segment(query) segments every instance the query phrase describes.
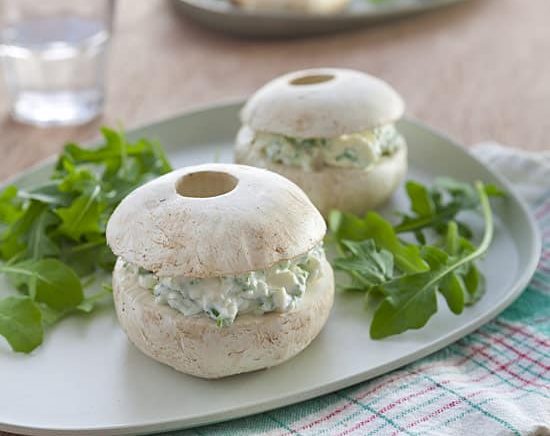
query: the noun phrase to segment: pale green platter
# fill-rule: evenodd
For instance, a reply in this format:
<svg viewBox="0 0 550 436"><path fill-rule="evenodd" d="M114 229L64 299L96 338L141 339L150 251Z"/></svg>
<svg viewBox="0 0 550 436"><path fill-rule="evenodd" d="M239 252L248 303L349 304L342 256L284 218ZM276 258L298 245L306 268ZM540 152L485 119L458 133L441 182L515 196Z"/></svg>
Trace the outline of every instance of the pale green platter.
<svg viewBox="0 0 550 436"><path fill-rule="evenodd" d="M333 311L326 327L312 345L294 359L278 367L216 381L206 381L181 374L143 355L129 343L117 323L112 306L91 317L70 318L63 321L48 334L42 347L29 356L12 354L5 343L0 342L0 430L32 435L104 435L137 434L183 428L244 416L305 400L381 375L436 351L457 340L492 319L514 301L526 286L537 265L541 244L536 225L524 203L511 192L507 198L495 206L496 230L493 244L481 267L487 278L487 291L482 300L459 316L452 315L441 300L439 313L424 328L380 341L369 339L369 319L357 295L338 294ZM232 161L232 143L239 126L238 114L241 103L213 107L152 124L129 132L130 137L146 136L163 143L175 167L211 161L217 156L224 162ZM442 175L470 181L479 179L509 188L506 182L452 141L415 121L403 120L398 126L408 141L410 153L410 177L426 181ZM51 170L52 160L14 178L15 183L26 185L42 181ZM387 209L404 208L407 204L402 188Z"/></svg>

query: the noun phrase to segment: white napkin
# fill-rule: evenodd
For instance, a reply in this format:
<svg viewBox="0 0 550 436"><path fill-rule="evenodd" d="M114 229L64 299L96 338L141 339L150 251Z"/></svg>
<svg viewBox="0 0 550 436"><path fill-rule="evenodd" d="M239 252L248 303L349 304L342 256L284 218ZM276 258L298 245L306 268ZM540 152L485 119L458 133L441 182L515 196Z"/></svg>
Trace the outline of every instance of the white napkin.
<svg viewBox="0 0 550 436"><path fill-rule="evenodd" d="M550 151L540 152L536 153L503 146L493 142L484 142L473 147L472 153L494 170L509 180L517 193L527 202L532 205L542 198L550 189Z"/></svg>

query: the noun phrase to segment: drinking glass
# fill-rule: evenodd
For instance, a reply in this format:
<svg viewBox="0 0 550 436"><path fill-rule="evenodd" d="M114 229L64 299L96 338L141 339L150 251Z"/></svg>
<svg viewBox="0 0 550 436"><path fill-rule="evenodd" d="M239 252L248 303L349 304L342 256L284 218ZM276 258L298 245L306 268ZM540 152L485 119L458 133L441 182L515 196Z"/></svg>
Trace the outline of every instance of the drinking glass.
<svg viewBox="0 0 550 436"><path fill-rule="evenodd" d="M111 35L114 0L0 0L0 57L8 92L11 114L18 121L44 126L82 124L96 117L101 111L104 101L105 71L108 43Z"/></svg>

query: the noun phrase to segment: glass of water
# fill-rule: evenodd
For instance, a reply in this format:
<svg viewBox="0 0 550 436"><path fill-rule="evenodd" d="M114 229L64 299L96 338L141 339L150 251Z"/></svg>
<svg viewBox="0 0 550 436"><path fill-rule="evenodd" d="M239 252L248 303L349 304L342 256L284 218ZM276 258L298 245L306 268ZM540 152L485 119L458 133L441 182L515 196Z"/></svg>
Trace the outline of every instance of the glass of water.
<svg viewBox="0 0 550 436"><path fill-rule="evenodd" d="M107 47L111 32L114 0L0 0L0 57L9 96L12 116L19 121L44 126L83 124L96 117L101 111L104 99L104 82Z"/></svg>

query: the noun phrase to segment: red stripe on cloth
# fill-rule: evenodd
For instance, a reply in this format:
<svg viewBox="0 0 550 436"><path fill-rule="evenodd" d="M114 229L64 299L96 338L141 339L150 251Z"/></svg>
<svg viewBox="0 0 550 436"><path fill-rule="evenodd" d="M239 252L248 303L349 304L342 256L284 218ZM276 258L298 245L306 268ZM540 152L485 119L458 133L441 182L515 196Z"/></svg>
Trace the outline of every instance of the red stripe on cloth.
<svg viewBox="0 0 550 436"><path fill-rule="evenodd" d="M472 357L471 362L475 363L478 369L484 372L482 375L474 379L467 380L468 384L478 383L492 376L500 379L505 381L509 387L509 389L504 389L501 387L499 387L499 393L504 394L517 394L518 390L523 391L525 396L525 394L538 393L534 388L532 390L522 386L519 387L513 384L503 376L492 370L487 366L478 361ZM494 388L490 386L489 388Z"/></svg>
<svg viewBox="0 0 550 436"><path fill-rule="evenodd" d="M390 403L378 410L378 414L383 414L393 409L398 405L403 403L413 398L423 395L436 389L438 385L433 385L421 391L414 392L391 403ZM446 380L439 383L446 384L450 383L450 380Z"/></svg>
<svg viewBox="0 0 550 436"><path fill-rule="evenodd" d="M338 434L337 436L344 436L366 425L371 422L376 418L379 416L375 414L371 414L367 419L358 423L353 427L349 429L344 432Z"/></svg>
<svg viewBox="0 0 550 436"><path fill-rule="evenodd" d="M330 419L344 411L355 403L349 401L345 403L345 404L329 413L329 414L319 418L316 420L302 426L292 431L299 431L309 429L314 426ZM383 381L377 386L372 389L365 392L355 398L356 401L359 401L367 396L375 393L388 384L392 383L399 380L411 375L408 371L407 373L403 373L391 378L387 381ZM293 434L291 433L284 433L287 434Z"/></svg>
<svg viewBox="0 0 550 436"><path fill-rule="evenodd" d="M550 212L550 202L546 202L548 203L543 204L534 214L536 218L540 219L544 217L544 215Z"/></svg>
<svg viewBox="0 0 550 436"><path fill-rule="evenodd" d="M525 328L510 324L506 322L497 319L495 322L496 324L505 328L513 332L529 338L539 345L550 348L550 341L540 338L526 330Z"/></svg>
<svg viewBox="0 0 550 436"><path fill-rule="evenodd" d="M464 401L461 399L455 399L436 410L412 422L405 426L406 430L407 429L411 428L419 424L427 421L439 415L444 412L449 410L457 406ZM483 391L477 391L467 395L466 398L469 399L478 395ZM394 432L391 436L395 436L399 434L398 432Z"/></svg>
<svg viewBox="0 0 550 436"><path fill-rule="evenodd" d="M417 369L413 372L402 373L395 376L386 381L382 381L379 385L352 398L356 401L360 401L368 396L373 394L380 390L381 388L386 387L391 383L398 381L408 376L417 376L416 371L420 372L440 367L444 367L449 365L449 362L432 362L434 363L427 364ZM328 420L336 416L344 411L354 404L354 401L350 401L334 410L328 414L302 426L297 429L293 429L293 432L309 429L316 425ZM463 364L472 357L470 356L465 356L456 362L455 365L459 366ZM288 432L284 435L292 434L292 432Z"/></svg>
<svg viewBox="0 0 550 436"><path fill-rule="evenodd" d="M354 397L354 401L359 401L370 395L375 393L384 387L386 387L391 383L401 380L409 376L415 376L419 373L429 370L449 366L449 361L438 361L429 363L409 371L401 373L389 378L388 380L382 380L379 385ZM304 430L310 429L315 426L331 419L343 412L354 404L351 400L326 415L315 420L289 432L284 433L285 436ZM491 345L488 344L484 346L475 348L472 353L466 355L453 364L455 366L461 366L478 353L478 349L487 348Z"/></svg>
<svg viewBox="0 0 550 436"><path fill-rule="evenodd" d="M294 432L299 432L304 430L309 429L323 422L327 421L345 410L350 407L354 403L348 401L342 406L334 410L330 413L307 424L306 424L299 428L288 433L284 433L284 435L292 434Z"/></svg>
<svg viewBox="0 0 550 436"><path fill-rule="evenodd" d="M330 413L295 430L293 431L301 431L307 429L309 429L314 426L328 420L341 413L347 409L355 403L353 401L349 401L340 407L334 410ZM370 395L374 394L382 388L393 382L398 381L408 376L415 375L409 372L406 372L393 377L386 381L381 382L380 384L372 389L362 393L354 398L355 401L359 401Z"/></svg>
<svg viewBox="0 0 550 436"><path fill-rule="evenodd" d="M435 384L421 391L415 392L399 399L391 403L376 411L375 416L376 417L386 413L398 405L403 403L411 399L425 394L436 389L441 385L450 383L450 380L445 380L437 383L438 385ZM343 436L348 434L362 427L373 420L370 416L365 421L361 421L351 428L344 431L338 434L338 436Z"/></svg>
<svg viewBox="0 0 550 436"><path fill-rule="evenodd" d="M542 368L546 371L550 371L550 365L546 365L540 361L533 358L527 354L519 350L515 347L513 345L509 344L502 339L496 336L492 336L481 330L477 332L477 333L486 338L493 343L497 343L501 345L514 353L518 356Z"/></svg>
<svg viewBox="0 0 550 436"><path fill-rule="evenodd" d="M478 353L497 365L496 371L503 371L526 385L547 389L549 386L538 384L531 380L526 379L520 375L509 369L509 366L516 362L520 360L520 356L503 364L494 357L482 350Z"/></svg>

